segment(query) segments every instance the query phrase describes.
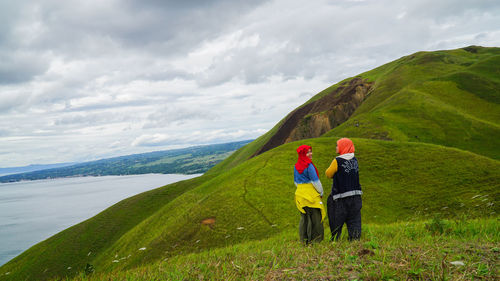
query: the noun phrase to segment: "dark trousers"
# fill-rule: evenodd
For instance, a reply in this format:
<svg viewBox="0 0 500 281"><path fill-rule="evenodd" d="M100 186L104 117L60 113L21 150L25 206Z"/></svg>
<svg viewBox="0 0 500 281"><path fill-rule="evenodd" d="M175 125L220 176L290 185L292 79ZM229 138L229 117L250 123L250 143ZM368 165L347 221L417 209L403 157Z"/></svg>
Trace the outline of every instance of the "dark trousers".
<svg viewBox="0 0 500 281"><path fill-rule="evenodd" d="M334 200L333 199L332 195L329 195L327 202L327 208L329 220L329 224L332 236L331 240L338 240L341 235L343 225L346 223L350 240L359 240L361 235L361 215L362 201L360 195L351 196Z"/></svg>
<svg viewBox="0 0 500 281"><path fill-rule="evenodd" d="M300 240L307 244L313 242L321 242L324 238L324 229L323 224L321 220L322 219L321 210L317 208L304 207L305 214L301 212L301 218L299 224L299 232Z"/></svg>

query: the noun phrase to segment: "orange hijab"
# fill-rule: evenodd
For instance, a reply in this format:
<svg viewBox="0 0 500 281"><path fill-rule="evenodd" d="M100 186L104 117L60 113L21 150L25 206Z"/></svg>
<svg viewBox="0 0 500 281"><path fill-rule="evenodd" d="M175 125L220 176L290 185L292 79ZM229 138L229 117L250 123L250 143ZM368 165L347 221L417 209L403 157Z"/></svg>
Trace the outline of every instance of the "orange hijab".
<svg viewBox="0 0 500 281"><path fill-rule="evenodd" d="M337 145L340 156L341 155L349 153L354 153L355 149L354 148L353 142L350 139L346 138L342 138L337 141Z"/></svg>

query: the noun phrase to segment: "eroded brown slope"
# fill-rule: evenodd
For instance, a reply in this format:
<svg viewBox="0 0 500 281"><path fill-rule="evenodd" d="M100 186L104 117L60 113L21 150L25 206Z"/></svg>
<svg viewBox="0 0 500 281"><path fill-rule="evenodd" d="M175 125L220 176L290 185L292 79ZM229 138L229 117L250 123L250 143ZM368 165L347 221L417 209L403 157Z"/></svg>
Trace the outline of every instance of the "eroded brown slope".
<svg viewBox="0 0 500 281"><path fill-rule="evenodd" d="M307 104L295 110L288 115L276 134L269 139L253 156L258 155L266 151L285 143L307 138L319 137L326 132L346 121L354 112L368 95L372 87L373 83L368 82L360 78L356 77L344 83L327 95L317 100Z"/></svg>

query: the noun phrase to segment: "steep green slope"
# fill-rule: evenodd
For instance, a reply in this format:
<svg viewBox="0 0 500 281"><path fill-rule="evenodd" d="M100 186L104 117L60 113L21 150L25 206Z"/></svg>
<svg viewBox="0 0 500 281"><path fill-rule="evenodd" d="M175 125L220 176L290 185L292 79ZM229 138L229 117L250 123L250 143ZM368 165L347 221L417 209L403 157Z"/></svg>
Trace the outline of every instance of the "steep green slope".
<svg viewBox="0 0 500 281"><path fill-rule="evenodd" d="M250 240L267 238L277 234L295 229L299 216L293 201L294 188L292 173L292 167L296 160L295 148L303 142L313 146L315 163L321 171L325 170L333 156L335 138L318 138L284 145L253 158L227 172L212 176L204 176L143 194L133 200L124 201L89 220L65 231L35 246L0 268L0 274L11 272L6 279L16 280L20 278L41 279L51 276L71 275L83 269L87 263L93 264L98 272L121 270L160 260L174 255L230 245ZM468 152L434 145L361 139L354 139L361 168L361 180L364 192L363 221L374 223L385 223L419 218L425 219L439 212L444 217L468 216L473 217L495 216L499 203L500 162ZM321 174L321 179L328 191L329 181ZM154 195L169 192L179 193L164 196ZM214 223L203 224L205 219L213 219ZM148 211L141 211L146 206L155 206Z"/></svg>
<svg viewBox="0 0 500 281"><path fill-rule="evenodd" d="M433 143L468 150L495 159L500 159L500 83L500 48L489 48L474 47L456 50L433 52L419 52L360 75L361 77L375 81L373 91L348 121L328 132L325 136L345 136Z"/></svg>

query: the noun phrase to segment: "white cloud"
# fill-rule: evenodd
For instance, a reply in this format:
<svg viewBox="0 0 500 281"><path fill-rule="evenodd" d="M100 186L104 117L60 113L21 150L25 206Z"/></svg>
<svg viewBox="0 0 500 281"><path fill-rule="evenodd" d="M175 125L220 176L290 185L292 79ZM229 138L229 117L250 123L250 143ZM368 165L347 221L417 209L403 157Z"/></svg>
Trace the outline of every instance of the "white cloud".
<svg viewBox="0 0 500 281"><path fill-rule="evenodd" d="M181 144L186 145L205 144L227 142L237 139L241 140L250 139L256 135L260 135L266 132L266 129L242 130L243 129L234 130L218 129L220 130L204 131L195 131L188 135L183 133L174 132L167 134L152 134L154 135L147 134L139 136L132 142L132 146L155 147L161 146L163 147Z"/></svg>
<svg viewBox="0 0 500 281"><path fill-rule="evenodd" d="M132 142L132 146L153 146L166 145L168 141L174 140L178 141L179 140L171 136L164 134L155 134L153 135L142 135L137 138Z"/></svg>

